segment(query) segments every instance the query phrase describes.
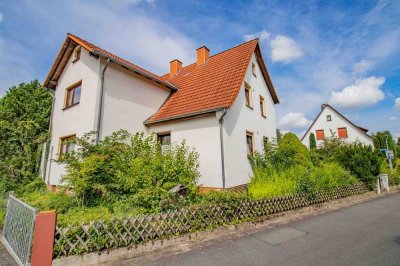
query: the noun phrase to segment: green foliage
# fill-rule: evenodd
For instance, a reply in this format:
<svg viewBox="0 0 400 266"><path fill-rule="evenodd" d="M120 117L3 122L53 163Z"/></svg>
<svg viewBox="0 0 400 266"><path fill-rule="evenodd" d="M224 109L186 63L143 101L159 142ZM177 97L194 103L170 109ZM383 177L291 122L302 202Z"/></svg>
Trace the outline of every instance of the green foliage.
<svg viewBox="0 0 400 266"><path fill-rule="evenodd" d="M283 154L287 157L287 161L294 165L301 165L307 167L313 166L312 165L312 164L309 152L306 146L304 146L295 134L291 133L286 133L279 144L278 151Z"/></svg>
<svg viewBox="0 0 400 266"><path fill-rule="evenodd" d="M11 87L7 92L5 96L0 98L0 189L0 193L12 190L23 184L29 183L38 174L40 158L42 153L41 145L46 139L48 134L49 120L52 102L52 98L49 92L42 88L39 82L36 80L29 83L23 83L16 87Z"/></svg>
<svg viewBox="0 0 400 266"><path fill-rule="evenodd" d="M382 158L379 153L370 146L364 145L360 143L345 143L335 139L331 140L325 140L321 147L317 150L321 160L328 162L336 162L358 179L366 184L371 188L375 185L376 177L380 172Z"/></svg>
<svg viewBox="0 0 400 266"><path fill-rule="evenodd" d="M316 141L316 139L314 133L311 133L309 137L310 149L314 149L317 148Z"/></svg>
<svg viewBox="0 0 400 266"><path fill-rule="evenodd" d="M372 135L373 141L375 148L379 153L381 148L382 149L386 149L387 147L394 152L395 159L398 158L398 148L392 135L389 131L381 131ZM385 153L381 152L382 156L386 158Z"/></svg>
<svg viewBox="0 0 400 266"><path fill-rule="evenodd" d="M198 167L198 154L184 143L171 145L170 149L162 152L154 134L145 138L143 132L132 135L126 131L119 130L96 145L92 133L87 134L83 137L75 140L79 148L77 152L68 154L62 158L61 162L65 163L67 172L63 180L71 187L83 206L95 206L99 204L109 205L117 201L125 200L132 206L146 210L159 211L162 207L162 201L170 197L168 190L178 184L182 184L188 187L191 195L197 190L196 183L199 176Z"/></svg>
<svg viewBox="0 0 400 266"><path fill-rule="evenodd" d="M394 162L394 166L393 171L392 170L389 174L389 181L390 185L400 185L400 159L398 159ZM389 165L388 168L389 170Z"/></svg>

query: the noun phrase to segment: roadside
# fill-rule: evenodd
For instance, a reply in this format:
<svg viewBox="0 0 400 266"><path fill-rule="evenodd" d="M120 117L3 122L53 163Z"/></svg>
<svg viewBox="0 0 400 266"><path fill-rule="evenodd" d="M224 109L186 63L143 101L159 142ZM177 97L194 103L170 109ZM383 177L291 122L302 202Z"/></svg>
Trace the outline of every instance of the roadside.
<svg viewBox="0 0 400 266"><path fill-rule="evenodd" d="M130 254L131 258L124 262L120 261L108 264L106 265L135 265L155 261L200 248L211 245L216 242L232 241L238 238L274 227L283 225L326 213L376 199L387 197L398 192L398 189L392 187L391 192L383 195L378 195L374 192L368 192L363 194L340 199L333 201L315 205L300 209L278 214L256 222L249 222L231 226L221 227L211 231L197 233L182 237L172 240L171 244L167 244L169 240L164 243L156 241L152 244L147 244L145 248L135 250L135 254Z"/></svg>
<svg viewBox="0 0 400 266"><path fill-rule="evenodd" d="M217 265L306 265L397 265L400 260L400 229L397 224L400 217L400 193L391 192L383 196L375 196L373 192L311 207L281 215L259 224L248 223L238 226L237 231L228 233L222 233L217 230L213 231L208 237L201 240L183 242L179 245L161 251L145 254L128 260L116 262L108 265Z"/></svg>

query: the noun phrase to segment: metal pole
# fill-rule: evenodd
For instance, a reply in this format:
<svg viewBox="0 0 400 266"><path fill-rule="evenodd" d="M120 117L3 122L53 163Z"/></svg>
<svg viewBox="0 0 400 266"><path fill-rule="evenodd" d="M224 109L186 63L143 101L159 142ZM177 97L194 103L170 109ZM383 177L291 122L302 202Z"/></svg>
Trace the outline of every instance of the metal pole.
<svg viewBox="0 0 400 266"><path fill-rule="evenodd" d="M387 154L388 160L389 160L390 170L393 171L392 159L391 158L390 154ZM386 147L387 151L389 151L388 142L388 137L389 137L387 134L386 139Z"/></svg>

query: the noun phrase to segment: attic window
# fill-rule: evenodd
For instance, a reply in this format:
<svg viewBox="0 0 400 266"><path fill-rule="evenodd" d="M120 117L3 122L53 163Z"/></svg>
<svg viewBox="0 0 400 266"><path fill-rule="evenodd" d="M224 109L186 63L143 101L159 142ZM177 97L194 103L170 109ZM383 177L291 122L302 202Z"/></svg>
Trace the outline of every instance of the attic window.
<svg viewBox="0 0 400 266"><path fill-rule="evenodd" d="M326 118L328 122L332 121L332 119L331 115L327 115Z"/></svg>
<svg viewBox="0 0 400 266"><path fill-rule="evenodd" d="M253 108L252 105L252 90L250 86L246 82L245 84L245 96L246 106L247 106L251 108Z"/></svg>
<svg viewBox="0 0 400 266"><path fill-rule="evenodd" d="M341 139L348 138L347 128L345 127L343 128L338 128L338 137Z"/></svg>
<svg viewBox="0 0 400 266"><path fill-rule="evenodd" d="M78 47L74 52L74 56L73 63L79 60L80 59L81 51L81 47Z"/></svg>
<svg viewBox="0 0 400 266"><path fill-rule="evenodd" d="M257 77L256 72L256 66L253 62L252 64L252 75L253 73L254 77Z"/></svg>
<svg viewBox="0 0 400 266"><path fill-rule="evenodd" d="M321 130L316 130L316 136L317 140L322 140L326 137L324 135L324 131L323 129Z"/></svg>

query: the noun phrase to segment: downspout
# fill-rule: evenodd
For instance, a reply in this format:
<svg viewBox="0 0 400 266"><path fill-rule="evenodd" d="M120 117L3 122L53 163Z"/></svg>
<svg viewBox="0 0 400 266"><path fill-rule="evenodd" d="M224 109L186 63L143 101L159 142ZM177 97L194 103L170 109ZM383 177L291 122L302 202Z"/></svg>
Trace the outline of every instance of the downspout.
<svg viewBox="0 0 400 266"><path fill-rule="evenodd" d="M43 154L41 165L41 175L43 179L44 182L47 183L49 182L49 176L46 176L47 167L49 151L51 143L51 142L52 122L53 118L55 99L55 95L53 93L49 92L50 90L49 88L45 88L50 96L52 97L51 113L50 115L49 126L48 131L49 135L45 143L44 144L45 146L43 150L44 156ZM51 166L51 160L50 162L50 168Z"/></svg>
<svg viewBox="0 0 400 266"><path fill-rule="evenodd" d="M105 65L102 71L101 76L101 81L100 94L98 118L97 124L97 128L96 133L97 131L96 138L96 144L98 144L100 140L100 134L102 115L103 104L104 92L104 82L105 72L107 68L110 61L110 60L108 57Z"/></svg>
<svg viewBox="0 0 400 266"><path fill-rule="evenodd" d="M219 119L220 137L221 156L222 177L222 181L223 189L224 191L226 189L225 174L224 154L223 136L223 130L224 116L226 115L227 111L227 110L225 107L221 116Z"/></svg>

